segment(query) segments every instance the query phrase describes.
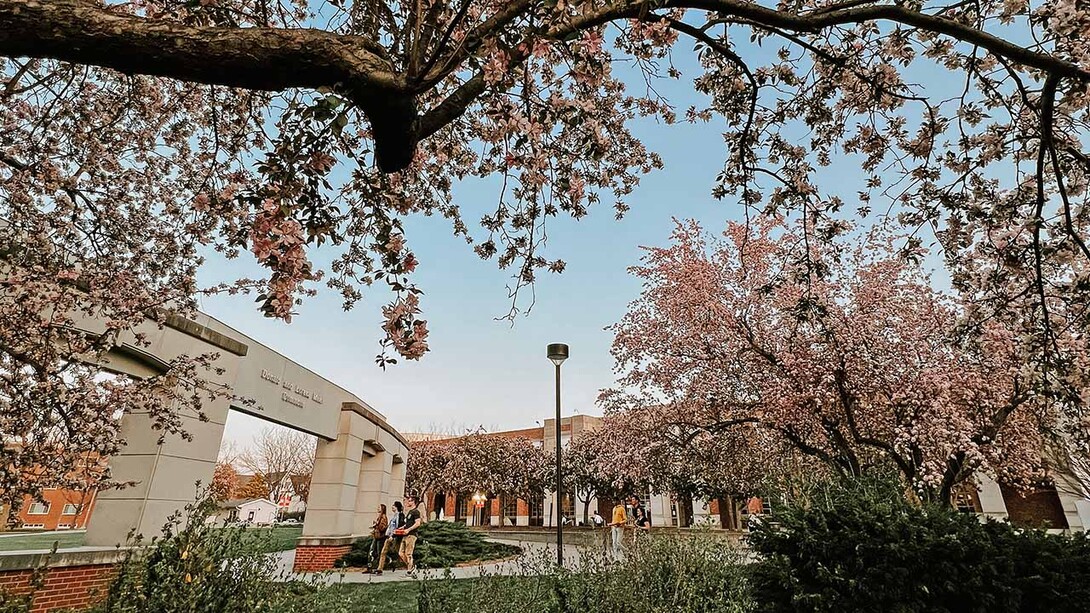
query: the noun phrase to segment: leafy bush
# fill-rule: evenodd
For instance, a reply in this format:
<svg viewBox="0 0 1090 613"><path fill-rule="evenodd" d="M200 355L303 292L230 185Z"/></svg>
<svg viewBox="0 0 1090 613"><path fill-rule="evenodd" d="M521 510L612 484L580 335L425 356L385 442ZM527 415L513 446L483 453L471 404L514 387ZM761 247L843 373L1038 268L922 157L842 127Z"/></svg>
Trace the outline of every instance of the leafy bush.
<svg viewBox="0 0 1090 613"><path fill-rule="evenodd" d="M908 504L899 485L868 480L861 483L823 486L805 498L805 504L787 504L776 511L771 522L758 523L748 541L761 558L752 571L754 597L760 611L780 613L837 611L912 612L986 612L1085 611L1090 598L1090 541L1085 534L1068 536L1018 530L1006 523L986 521L945 508Z"/></svg>
<svg viewBox="0 0 1090 613"><path fill-rule="evenodd" d="M468 562L494 560L519 554L522 550L515 546L487 541L481 533L471 530L462 523L434 521L422 525L418 531L419 535L414 554L414 563L420 568L446 568ZM371 537L365 537L354 542L351 550L338 561L338 566L367 567L369 563L369 554L372 542Z"/></svg>
<svg viewBox="0 0 1090 613"><path fill-rule="evenodd" d="M557 569L552 553L542 549L519 561L517 576L486 576L470 583L453 581L448 577L422 582L418 613L507 613L511 611L527 613L653 613L668 611L672 613L744 613L752 611L744 568L739 554L727 541L707 535L686 538L652 535L640 541L621 562L614 562L598 552L583 551L572 569Z"/></svg>
<svg viewBox="0 0 1090 613"><path fill-rule="evenodd" d="M239 527L218 527L205 521L215 506L209 498L186 507L184 513L177 513L170 518L160 537L155 538L147 547L135 548L120 563L117 576L109 586L104 598L92 609L96 613L176 613L206 611L229 613L288 611L295 609L292 601L309 592L309 588L277 583L286 578L273 557L263 554L269 548L267 531L254 531Z"/></svg>

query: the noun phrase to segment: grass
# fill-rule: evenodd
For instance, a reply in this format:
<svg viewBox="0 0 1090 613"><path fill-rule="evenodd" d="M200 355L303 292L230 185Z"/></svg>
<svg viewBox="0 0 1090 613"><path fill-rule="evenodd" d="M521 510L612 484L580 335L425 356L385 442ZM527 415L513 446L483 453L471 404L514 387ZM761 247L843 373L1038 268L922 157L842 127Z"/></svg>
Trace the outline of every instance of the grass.
<svg viewBox="0 0 1090 613"><path fill-rule="evenodd" d="M313 602L307 602L309 613L339 613L343 611L349 611L353 613L418 613L418 599L421 589L421 582L415 580L367 584L341 584L329 587L315 596ZM474 583L482 579L465 579L451 580L447 585L456 592L468 592Z"/></svg>
<svg viewBox="0 0 1090 613"><path fill-rule="evenodd" d="M84 542L84 532L29 533L7 536L0 535L0 551L46 550L51 548L54 542L58 542L58 549L68 549L82 546ZM270 553L294 549L302 531L302 526L248 527L247 532L254 535L252 551L260 553Z"/></svg>
<svg viewBox="0 0 1090 613"><path fill-rule="evenodd" d="M259 536L255 541L253 551L260 553L270 553L295 549L297 540L301 535L303 526L276 526L274 527L261 527L247 528L247 533L252 533Z"/></svg>
<svg viewBox="0 0 1090 613"><path fill-rule="evenodd" d="M5 535L0 535L0 551L12 551L45 550L52 548L56 541L58 549L68 549L82 546L84 541L84 534L81 530L76 532L28 533Z"/></svg>

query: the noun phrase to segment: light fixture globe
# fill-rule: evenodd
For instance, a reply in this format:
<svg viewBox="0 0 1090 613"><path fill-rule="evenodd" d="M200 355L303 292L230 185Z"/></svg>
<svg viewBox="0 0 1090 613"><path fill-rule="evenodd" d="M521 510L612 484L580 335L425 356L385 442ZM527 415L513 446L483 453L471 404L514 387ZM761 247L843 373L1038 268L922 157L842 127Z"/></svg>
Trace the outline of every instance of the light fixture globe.
<svg viewBox="0 0 1090 613"><path fill-rule="evenodd" d="M547 356L554 364L558 366L568 358L569 354L569 350L568 345L561 343L554 343L547 346Z"/></svg>

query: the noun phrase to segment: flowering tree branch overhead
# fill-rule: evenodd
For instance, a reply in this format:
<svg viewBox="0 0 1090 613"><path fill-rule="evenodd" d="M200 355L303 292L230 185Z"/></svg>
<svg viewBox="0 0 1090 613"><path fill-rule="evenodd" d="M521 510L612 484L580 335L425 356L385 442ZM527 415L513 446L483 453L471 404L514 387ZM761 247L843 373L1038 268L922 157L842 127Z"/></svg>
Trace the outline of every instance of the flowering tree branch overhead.
<svg viewBox="0 0 1090 613"><path fill-rule="evenodd" d="M565 264L542 251L550 220L564 214L579 219L605 199L622 216L641 177L663 163L631 130L639 117L717 123L725 142L723 169L711 191L758 214L802 213L807 240L832 241L851 218L896 217L908 229L902 252L914 258L932 236L967 304L967 322L1016 318L1037 323L1018 338L1053 390L1063 388L1070 325L1085 325L1090 302L1087 189L1090 62L1090 15L1073 0L992 0L950 4L925 0L763 2L728 0L0 0L0 219L0 253L5 265L0 322L0 426L27 441L50 427L57 445L108 452L119 442L114 408L151 411L168 421L169 398L150 389L182 387L186 408L212 393L198 375L212 363L209 355L181 361L159 381L112 388L96 379L91 366L155 309L191 314L204 293L254 293L262 313L289 321L300 301L323 281L351 307L378 284L393 294L383 310L381 365L426 354L429 332L414 273L420 264L402 227L409 215L443 215L479 255L512 272L512 315L522 303L517 294L543 270L562 271ZM197 271L211 249L230 259L248 253L268 276L198 286ZM454 185L471 178L499 180L496 200L474 228L463 221ZM844 155L862 169L857 208L845 207L842 182L826 179L825 168ZM656 92L658 81L688 77L707 102L680 109ZM108 334L89 340L72 336L64 312L110 322ZM691 41L699 66L685 76L670 60ZM316 267L311 254L326 245L336 250L330 266ZM82 429L100 433L95 442L65 433Z"/></svg>

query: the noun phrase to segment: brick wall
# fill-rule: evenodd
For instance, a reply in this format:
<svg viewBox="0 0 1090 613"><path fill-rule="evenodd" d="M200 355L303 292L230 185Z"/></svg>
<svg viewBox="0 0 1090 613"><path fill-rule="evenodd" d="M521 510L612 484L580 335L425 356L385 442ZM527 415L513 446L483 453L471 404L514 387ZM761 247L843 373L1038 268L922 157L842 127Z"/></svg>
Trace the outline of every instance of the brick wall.
<svg viewBox="0 0 1090 613"><path fill-rule="evenodd" d="M1054 486L1041 487L1035 490L1023 492L1001 484L1000 488L1011 524L1021 527L1067 529L1068 525L1057 490Z"/></svg>
<svg viewBox="0 0 1090 613"><path fill-rule="evenodd" d="M68 609L80 610L88 608L105 590L112 576L114 568L113 564L87 565L50 568L43 571L42 585L35 591L31 613L44 613ZM0 591L10 594L19 595L28 593L31 589L32 570L0 570Z"/></svg>
<svg viewBox="0 0 1090 613"><path fill-rule="evenodd" d="M334 567L334 563L346 554L351 548L350 544L343 545L300 545L296 547L293 570L297 572L313 572L329 570Z"/></svg>

